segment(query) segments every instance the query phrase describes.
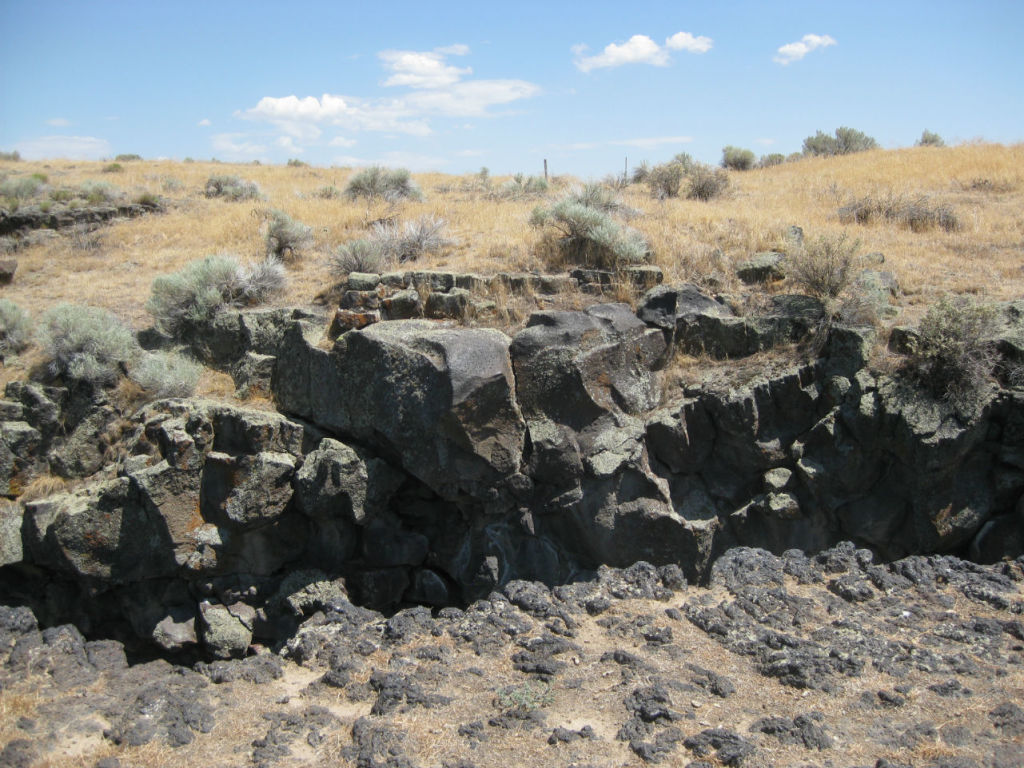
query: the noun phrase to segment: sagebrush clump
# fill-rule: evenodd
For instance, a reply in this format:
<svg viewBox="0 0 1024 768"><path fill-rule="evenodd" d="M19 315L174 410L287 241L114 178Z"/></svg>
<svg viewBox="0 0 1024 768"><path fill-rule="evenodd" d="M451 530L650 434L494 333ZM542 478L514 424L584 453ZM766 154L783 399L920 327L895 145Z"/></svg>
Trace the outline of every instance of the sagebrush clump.
<svg viewBox="0 0 1024 768"><path fill-rule="evenodd" d="M722 159L721 163L722 167L733 170L749 170L754 167L756 160L756 156L751 150L728 145L722 149Z"/></svg>
<svg viewBox="0 0 1024 768"><path fill-rule="evenodd" d="M100 308L61 303L47 311L40 320L38 333L39 343L46 360L46 369L51 376L59 376L103 386L112 385L124 374L132 360L141 352L133 333L111 313Z"/></svg>
<svg viewBox="0 0 1024 768"><path fill-rule="evenodd" d="M199 363L179 353L173 352L159 351L142 355L129 371L129 375L152 399L190 397L194 393L203 369Z"/></svg>
<svg viewBox="0 0 1024 768"><path fill-rule="evenodd" d="M32 324L29 315L16 304L8 299L0 299L0 360L9 355L21 353L28 346L32 335Z"/></svg>
<svg viewBox="0 0 1024 768"><path fill-rule="evenodd" d="M906 227L915 232L920 232L935 228L940 228L947 232L958 231L961 226L959 218L950 206L934 202L926 195L909 198L901 195L890 194L882 197L866 196L852 201L839 209L838 215L841 222L866 225L878 219L893 222Z"/></svg>
<svg viewBox="0 0 1024 768"><path fill-rule="evenodd" d="M189 263L181 271L155 278L146 308L154 318L157 330L172 336L179 337L196 326L208 321L224 306L263 303L284 290L286 283L285 270L278 259L271 257L248 267L242 267L234 256L215 255Z"/></svg>
<svg viewBox="0 0 1024 768"><path fill-rule="evenodd" d="M303 249L313 242L313 231L311 227L293 219L287 214L280 210L274 209L269 212L267 220L267 229L265 237L266 254L284 261L289 261L297 259Z"/></svg>
<svg viewBox="0 0 1024 768"><path fill-rule="evenodd" d="M559 257L552 262L570 263L611 270L623 265L642 263L649 258L649 246L641 233L616 221L613 216L635 215L635 212L623 205L613 190L596 185L574 188L551 206L534 208L529 223L536 228L550 227L556 234L554 251ZM558 267L560 263L550 263L550 267Z"/></svg>
<svg viewBox="0 0 1024 768"><path fill-rule="evenodd" d="M994 370L997 359L996 348L992 339L998 327L998 312L994 306L965 297L945 296L929 309L919 326L917 339L909 361L909 370L923 386L936 397L944 399L961 409L969 410L976 405Z"/></svg>
<svg viewBox="0 0 1024 768"><path fill-rule="evenodd" d="M378 246L366 238L360 238L341 245L328 257L328 267L332 274L339 278L343 278L353 272L374 273L380 273L384 265L383 254Z"/></svg>
<svg viewBox="0 0 1024 768"><path fill-rule="evenodd" d="M835 299L853 283L861 263L859 256L860 242L856 240L851 241L845 233L837 237L822 235L813 240L803 240L791 249L786 260L786 271L789 278L796 286L813 296L824 299Z"/></svg>
<svg viewBox="0 0 1024 768"><path fill-rule="evenodd" d="M205 187L205 197L210 198L221 198L232 201L240 201L254 199L262 199L262 194L258 185L254 182L244 180L237 176L229 175L214 175L209 178Z"/></svg>
<svg viewBox="0 0 1024 768"><path fill-rule="evenodd" d="M813 156L832 156L877 149L879 145L875 139L858 130L843 126L836 129L833 136L826 134L819 130L814 136L807 137L803 143L803 154Z"/></svg>
<svg viewBox="0 0 1024 768"><path fill-rule="evenodd" d="M382 199L389 202L395 202L401 200L423 200L423 193L412 179L410 171L404 168L390 169L379 166L371 166L355 173L350 177L345 189L345 195L351 200L362 198L369 200Z"/></svg>

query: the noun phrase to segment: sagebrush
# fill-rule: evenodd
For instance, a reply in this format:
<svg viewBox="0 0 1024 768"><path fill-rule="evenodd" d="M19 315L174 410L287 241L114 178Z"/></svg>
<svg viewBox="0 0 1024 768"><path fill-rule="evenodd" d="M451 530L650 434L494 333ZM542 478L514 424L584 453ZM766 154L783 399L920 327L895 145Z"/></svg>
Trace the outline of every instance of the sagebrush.
<svg viewBox="0 0 1024 768"><path fill-rule="evenodd" d="M301 252L313 242L313 232L312 227L295 220L283 211L274 208L268 214L265 238L266 254L284 261L291 261L297 259Z"/></svg>
<svg viewBox="0 0 1024 768"><path fill-rule="evenodd" d="M262 198L261 190L255 182L245 180L233 175L213 175L207 181L205 187L205 196L209 198L221 198L233 201L239 201Z"/></svg>
<svg viewBox="0 0 1024 768"><path fill-rule="evenodd" d="M348 180L344 194L351 200L362 198L369 200L382 199L391 202L402 200L423 200L423 193L412 179L410 171L404 168L390 169L380 166L371 166L353 174Z"/></svg>
<svg viewBox="0 0 1024 768"><path fill-rule="evenodd" d="M113 384L125 373L129 364L141 351L132 332L111 313L100 308L61 303L44 313L40 320L38 335L48 374L105 386Z"/></svg>
<svg viewBox="0 0 1024 768"><path fill-rule="evenodd" d="M552 268L568 263L611 270L623 265L645 262L649 256L649 245L639 232L618 222L612 216L616 214L633 216L635 212L623 205L614 191L599 185L589 185L579 188L573 188L551 206L534 208L529 223L538 229L549 228L556 233L554 251L558 259L548 259Z"/></svg>
<svg viewBox="0 0 1024 768"><path fill-rule="evenodd" d="M909 364L910 370L920 383L935 396L947 400L960 409L971 409L978 401L990 379L997 361L996 347L992 339L998 328L998 311L994 306L967 297L946 295L930 308L918 327L918 337Z"/></svg>
<svg viewBox="0 0 1024 768"><path fill-rule="evenodd" d="M138 384L151 399L189 397L194 393L203 369L201 365L188 357L176 352L159 351L142 355L129 371L130 378Z"/></svg>
<svg viewBox="0 0 1024 768"><path fill-rule="evenodd" d="M28 314L10 299L0 299L0 360L8 355L21 353L28 346L32 335L32 323Z"/></svg>
<svg viewBox="0 0 1024 768"><path fill-rule="evenodd" d="M271 257L248 267L241 266L235 257L228 255L214 255L190 263L177 272L155 278L146 308L154 318L157 329L171 336L178 336L208 321L224 306L262 303L283 291L286 283L285 270L278 259Z"/></svg>

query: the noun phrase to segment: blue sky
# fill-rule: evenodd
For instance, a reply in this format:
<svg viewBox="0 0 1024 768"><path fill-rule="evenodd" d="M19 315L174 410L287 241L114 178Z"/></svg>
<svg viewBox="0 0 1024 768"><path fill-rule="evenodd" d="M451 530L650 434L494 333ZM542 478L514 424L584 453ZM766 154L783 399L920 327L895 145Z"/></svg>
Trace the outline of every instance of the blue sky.
<svg viewBox="0 0 1024 768"><path fill-rule="evenodd" d="M489 167L493 173L540 172L546 157L553 172L597 177L646 160L657 163L681 151L715 163L728 143L762 153L799 151L804 136L845 125L863 130L885 147L909 146L928 128L952 142L976 139L1007 143L1024 140L1024 1L962 2L905 0L838 2L560 2L472 3L410 2L99 2L0 0L0 148L26 156L105 158L124 152L159 157L278 162L294 157L318 165L383 164L458 173Z"/></svg>

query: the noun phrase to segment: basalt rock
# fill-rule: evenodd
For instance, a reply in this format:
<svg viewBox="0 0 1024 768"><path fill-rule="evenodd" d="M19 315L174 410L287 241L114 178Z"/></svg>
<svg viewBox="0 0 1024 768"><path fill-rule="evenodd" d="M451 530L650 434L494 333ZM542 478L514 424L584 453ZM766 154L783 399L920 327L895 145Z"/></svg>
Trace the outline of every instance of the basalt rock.
<svg viewBox="0 0 1024 768"><path fill-rule="evenodd" d="M640 560L675 569L679 581L703 582L722 553L749 544L774 552L818 552L848 538L884 559L955 551L990 561L1021 554L1024 487L1024 399L1018 390L992 388L969 414L931 398L898 377L870 373L865 367L872 335L837 325L824 337L819 360L775 365L762 373L665 389L660 372L674 351L696 339L741 351L808 333L822 318L820 301L777 295L766 315L745 319L693 286L659 286L648 292L637 313L622 304L601 304L584 311L536 311L513 339L497 331L428 320L383 321L325 337L325 323L295 310L230 311L216 317L199 345L226 366L253 363L253 381L270 389L279 413L196 399L158 401L125 418L100 390L12 383L0 405L0 478L14 498L31 478L46 472L90 478L67 491L0 509L2 591L35 605L47 622L72 619L94 628L115 612L119 628L167 650L200 646L216 657L240 655L253 643L281 640L307 612L289 603L294 573L317 569L315 580L374 608L394 610L413 602L438 607L472 603L519 579L559 585L605 566L625 567ZM828 586L836 600L870 603L893 577L867 573L830 578ZM407 274L396 285L418 284L460 295L445 273ZM607 609L605 586L580 598L578 609L596 615ZM814 663L799 673L778 667L778 675L814 676ZM571 620L557 612L547 618L571 632ZM791 556L785 573L811 573ZM643 638L656 644L667 635L655 626Z"/></svg>

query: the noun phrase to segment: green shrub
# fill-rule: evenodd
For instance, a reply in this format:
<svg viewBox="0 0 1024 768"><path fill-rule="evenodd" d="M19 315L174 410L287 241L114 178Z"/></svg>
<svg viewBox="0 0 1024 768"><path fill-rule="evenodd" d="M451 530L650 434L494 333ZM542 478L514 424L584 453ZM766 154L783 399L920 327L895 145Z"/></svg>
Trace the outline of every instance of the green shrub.
<svg viewBox="0 0 1024 768"><path fill-rule="evenodd" d="M773 167L782 164L786 161L786 156L781 153L771 153L762 156L758 162L758 167L763 168Z"/></svg>
<svg viewBox="0 0 1024 768"><path fill-rule="evenodd" d="M224 306L263 303L284 290L286 283L284 268L276 258L271 257L248 267L242 267L234 256L216 255L191 262L178 272L158 277L153 281L151 295L145 307L154 318L157 329L172 336L178 337L209 321Z"/></svg>
<svg viewBox="0 0 1024 768"><path fill-rule="evenodd" d="M259 187L256 183L242 179L238 176L228 175L214 175L209 178L206 184L205 191L206 198L222 198L232 201L239 201L263 198Z"/></svg>
<svg viewBox="0 0 1024 768"><path fill-rule="evenodd" d="M372 166L355 173L349 179L344 193L351 201L363 197L369 200L382 199L391 202L407 199L412 200L422 200L424 195L412 179L408 169L389 169L379 166Z"/></svg>
<svg viewBox="0 0 1024 768"><path fill-rule="evenodd" d="M140 154L130 153L125 153L123 154L118 154L114 159L118 162L125 162L140 161L143 159Z"/></svg>
<svg viewBox="0 0 1024 768"><path fill-rule="evenodd" d="M118 173L123 171L123 166L119 163L114 162L106 165L102 168L102 172L107 173Z"/></svg>
<svg viewBox="0 0 1024 768"><path fill-rule="evenodd" d="M689 187L687 193L687 198L708 201L725 193L729 185L728 175L724 170L701 163L697 163L688 171Z"/></svg>
<svg viewBox="0 0 1024 768"><path fill-rule="evenodd" d="M268 256L273 256L283 260L292 260L297 258L301 250L313 242L312 227L293 219L281 210L274 209L270 211L267 223L267 231L265 237L266 252Z"/></svg>
<svg viewBox="0 0 1024 768"><path fill-rule="evenodd" d="M229 256L217 255L191 262L176 273L155 277L146 307L154 318L157 329L172 336L177 336L191 327L208 321L226 303L233 302L242 290L239 284L240 268L236 258Z"/></svg>
<svg viewBox="0 0 1024 768"><path fill-rule="evenodd" d="M633 172L630 178L631 183L638 184L646 182L650 171L650 166L646 161L642 161L638 166L634 168Z"/></svg>
<svg viewBox="0 0 1024 768"><path fill-rule="evenodd" d="M194 393L203 369L201 365L180 353L159 351L143 355L129 371L129 375L152 399L189 397Z"/></svg>
<svg viewBox="0 0 1024 768"><path fill-rule="evenodd" d="M7 151L0 151L0 161L20 161L21 159L20 153L17 151L5 152Z"/></svg>
<svg viewBox="0 0 1024 768"><path fill-rule="evenodd" d="M74 189L66 187L61 187L50 190L49 195L50 199L55 202L62 203L68 202L74 198L77 192Z"/></svg>
<svg viewBox="0 0 1024 768"><path fill-rule="evenodd" d="M179 179L171 176L166 176L161 179L162 190L168 193L177 192L183 189L184 185Z"/></svg>
<svg viewBox="0 0 1024 768"><path fill-rule="evenodd" d="M502 184L492 195L498 199L515 200L527 199L544 196L549 191L549 184L543 177L533 176L526 176L520 172L511 179Z"/></svg>
<svg viewBox="0 0 1024 768"><path fill-rule="evenodd" d="M328 268L331 273L340 279L353 272L377 273L381 272L384 265L384 259L380 246L369 239L363 238L340 245L328 258Z"/></svg>
<svg viewBox="0 0 1024 768"><path fill-rule="evenodd" d="M969 298L946 296L929 308L918 329L918 338L909 363L910 370L920 383L935 396L949 401L957 408L969 410L976 404L995 367L996 351L992 338L998 327L998 313L992 305L979 303Z"/></svg>
<svg viewBox="0 0 1024 768"><path fill-rule="evenodd" d="M61 303L46 312L41 318L38 335L45 358L48 371L51 375L89 382L96 385L110 385L116 382L140 351L134 335L110 312L97 308Z"/></svg>
<svg viewBox="0 0 1024 768"><path fill-rule="evenodd" d="M921 136L916 143L916 146L943 147L945 146L945 142L939 134L926 130L924 130Z"/></svg>
<svg viewBox="0 0 1024 768"><path fill-rule="evenodd" d="M161 210L164 206L164 201L158 194L149 191L145 191L137 194L133 199L133 203L152 210Z"/></svg>
<svg viewBox="0 0 1024 768"><path fill-rule="evenodd" d="M313 194L313 196L322 199L336 199L340 197L342 193L338 188L332 185L319 187Z"/></svg>
<svg viewBox="0 0 1024 768"><path fill-rule="evenodd" d="M645 262L649 255L649 246L640 233L615 221L609 211L588 205L580 200L580 195L571 193L548 208L535 208L531 215L530 224L536 228L551 227L557 234L557 250L561 258L567 262L602 269L614 269L623 264L632 264Z"/></svg>
<svg viewBox="0 0 1024 768"><path fill-rule="evenodd" d="M721 165L725 168L733 170L749 170L754 167L756 158L752 150L735 147L730 145L723 148Z"/></svg>
<svg viewBox="0 0 1024 768"><path fill-rule="evenodd" d="M122 195L121 191L108 182L88 180L81 183L78 188L78 195L83 198L91 205L97 205L116 202L121 199Z"/></svg>
<svg viewBox="0 0 1024 768"><path fill-rule="evenodd" d="M837 237L823 235L813 240L805 239L789 252L786 262L786 272L791 281L809 294L824 299L834 299L850 286L860 265L858 254L860 242L856 240L852 241L844 234Z"/></svg>
<svg viewBox="0 0 1024 768"><path fill-rule="evenodd" d="M616 215L626 219L633 219L639 213L623 203L621 197L617 191L610 186L600 183L587 183L571 187L562 198L611 215Z"/></svg>
<svg viewBox="0 0 1024 768"><path fill-rule="evenodd" d="M680 163L673 161L668 163L660 164L649 169L646 175L645 180L651 190L652 195L659 199L673 198L679 196L686 173L686 167Z"/></svg>
<svg viewBox="0 0 1024 768"><path fill-rule="evenodd" d="M506 686L498 690L494 705L503 712L514 712L525 715L538 709L551 705L554 701L554 694L549 683L545 681L527 682L517 686Z"/></svg>
<svg viewBox="0 0 1024 768"><path fill-rule="evenodd" d="M32 323L27 313L9 299L0 299L0 360L9 355L21 353L28 345L32 334Z"/></svg>
<svg viewBox="0 0 1024 768"><path fill-rule="evenodd" d="M27 200L35 196L43 186L43 182L33 176L15 176L3 180L0 184L0 196L18 201L22 201Z"/></svg>
<svg viewBox="0 0 1024 768"><path fill-rule="evenodd" d="M803 141L803 151L805 155L818 156L829 156L849 154L879 148L876 140L860 131L846 127L840 127L835 130L835 135L831 136L819 130L814 136L808 137Z"/></svg>
<svg viewBox="0 0 1024 768"><path fill-rule="evenodd" d="M286 166L290 167L306 167L308 164L296 158L291 158L287 160Z"/></svg>

